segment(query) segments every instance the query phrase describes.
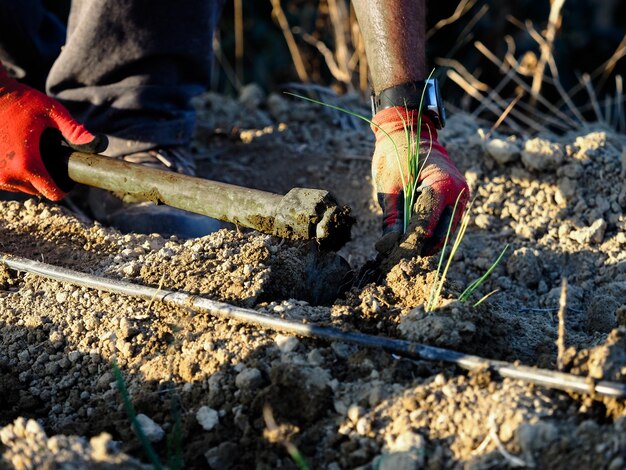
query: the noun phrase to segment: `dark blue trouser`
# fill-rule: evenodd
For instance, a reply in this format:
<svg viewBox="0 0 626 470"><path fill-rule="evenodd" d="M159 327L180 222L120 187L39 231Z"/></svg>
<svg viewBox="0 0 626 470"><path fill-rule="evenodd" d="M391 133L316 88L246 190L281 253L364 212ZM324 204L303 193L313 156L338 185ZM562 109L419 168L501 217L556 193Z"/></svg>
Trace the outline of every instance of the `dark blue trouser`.
<svg viewBox="0 0 626 470"><path fill-rule="evenodd" d="M189 99L204 90L209 82L213 32L219 17L223 0L73 0L67 27L43 6L43 0L0 0L0 59L8 68L26 76L26 80L36 86L44 83L47 93L64 104L76 118L93 131L107 134L110 140L109 155L114 156L159 146L185 144L189 142L194 124L194 113Z"/></svg>

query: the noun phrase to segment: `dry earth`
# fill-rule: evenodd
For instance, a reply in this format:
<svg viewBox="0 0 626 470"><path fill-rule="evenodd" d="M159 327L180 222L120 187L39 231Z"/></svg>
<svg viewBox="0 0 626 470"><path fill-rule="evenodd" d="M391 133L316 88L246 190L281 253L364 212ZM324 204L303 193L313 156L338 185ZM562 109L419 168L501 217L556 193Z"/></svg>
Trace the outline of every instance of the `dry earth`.
<svg viewBox="0 0 626 470"><path fill-rule="evenodd" d="M297 468L282 444L290 439L313 468L435 469L440 468L625 468L626 414L623 401L584 397L481 374L470 374L449 365L403 359L378 351L287 336L181 309L51 281L2 267L0 271L0 446L1 468L144 468L150 461L134 433L116 385L112 363L116 359L136 411L163 464L176 465L176 450L181 451L185 468ZM262 235L225 229L203 238L186 241L152 235L125 235L75 217L67 208L35 200L0 202L0 248L4 252L112 278L189 292L281 317L419 341L479 355L554 369L556 360L557 310L562 275L569 280L566 369L592 378L626 382L626 138L599 127L583 129L575 135L524 138L485 133L470 116L455 115L441 137L469 180L475 200L472 224L453 263L441 308L426 315L421 307L429 294L436 259L403 260L380 284L355 289L329 306L308 305L301 287L303 247ZM358 222L351 241L341 252L355 269L374 255L373 245L379 231L378 210L371 199L368 162L372 144L368 128L322 108L272 95L267 98L249 86L239 101L209 94L197 100L200 118L195 145L203 176L284 193L293 185L326 188L352 207ZM454 301L465 286L482 274L508 242L507 256L474 298L499 290L476 309ZM279 428L268 430L262 412L267 403ZM358 102L344 97L342 104L358 110Z"/></svg>

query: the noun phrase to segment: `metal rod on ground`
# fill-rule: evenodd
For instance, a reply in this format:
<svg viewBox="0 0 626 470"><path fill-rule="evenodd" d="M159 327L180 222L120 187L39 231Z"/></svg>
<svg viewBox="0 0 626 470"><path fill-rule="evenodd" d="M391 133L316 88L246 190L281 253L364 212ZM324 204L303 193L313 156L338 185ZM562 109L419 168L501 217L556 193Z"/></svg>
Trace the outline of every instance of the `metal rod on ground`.
<svg viewBox="0 0 626 470"><path fill-rule="evenodd" d="M368 348L382 349L400 356L413 359L448 362L468 370L490 370L504 377L514 378L526 382L551 388L587 394L595 394L618 398L626 398L626 384L606 381L597 381L575 375L488 359L455 351L397 339L346 331L333 327L327 327L278 318L248 309L179 292L169 291L89 274L2 253L0 260L11 269L31 273L57 281L64 281L80 286L150 300L203 312L223 319L232 320L255 325L268 329L331 341L342 341Z"/></svg>

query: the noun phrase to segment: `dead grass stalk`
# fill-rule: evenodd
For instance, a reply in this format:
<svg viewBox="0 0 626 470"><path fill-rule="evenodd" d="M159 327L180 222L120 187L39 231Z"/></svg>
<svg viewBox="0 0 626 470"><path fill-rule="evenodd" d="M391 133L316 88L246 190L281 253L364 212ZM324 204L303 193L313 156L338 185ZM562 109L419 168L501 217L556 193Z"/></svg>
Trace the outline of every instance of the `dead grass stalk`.
<svg viewBox="0 0 626 470"><path fill-rule="evenodd" d="M565 0L551 0L551 8L549 16L548 24L545 35L545 40L541 45L541 54L534 75L531 88L531 105L536 106L537 100L540 94L546 66L550 56L552 56L552 52L555 38L562 21L562 17L561 13Z"/></svg>
<svg viewBox="0 0 626 470"><path fill-rule="evenodd" d="M302 82L308 82L309 78L303 59L292 32L287 19L282 8L280 0L270 0L273 8L272 14L281 29L289 50L297 73L299 78Z"/></svg>
<svg viewBox="0 0 626 470"><path fill-rule="evenodd" d="M567 306L567 289L568 285L567 280L564 276L562 279L560 297L559 301L558 320L557 354L557 370L562 371L564 367L564 356L566 345L566 332L565 321Z"/></svg>

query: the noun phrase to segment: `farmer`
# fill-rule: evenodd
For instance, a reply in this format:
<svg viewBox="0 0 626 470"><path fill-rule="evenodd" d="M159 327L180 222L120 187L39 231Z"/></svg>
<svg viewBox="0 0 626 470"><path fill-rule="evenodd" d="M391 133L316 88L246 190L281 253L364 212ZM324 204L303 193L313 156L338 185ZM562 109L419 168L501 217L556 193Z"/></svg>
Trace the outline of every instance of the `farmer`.
<svg viewBox="0 0 626 470"><path fill-rule="evenodd" d="M44 147L62 136L66 143L79 150L104 153L108 156L188 174L194 174L194 161L188 149L194 124L194 112L189 99L203 91L209 84L212 36L221 8L221 0L189 0L175 4L164 0L72 0L67 28L44 5L44 0L0 0L0 71L0 189L18 191L55 200L63 198L71 188L61 175L58 162L41 159L49 154ZM425 0L352 0L363 33L374 92L373 101L376 145L372 162L373 179L383 212L383 240L396 242L403 228L402 182L392 139L397 142L402 162L407 153L402 120L414 123L412 130L433 145L422 172L419 182L424 203L420 222L425 231L425 252L432 253L439 247L454 204L460 193L463 207L468 195L466 182L436 138L445 118L434 82L425 83ZM123 203L112 195L96 193L90 202L95 215L104 222L127 230L168 232L174 228L185 236L206 234L214 229L212 220L156 205ZM423 86L427 86L421 130L415 127ZM455 222L461 217L462 209L455 212Z"/></svg>

